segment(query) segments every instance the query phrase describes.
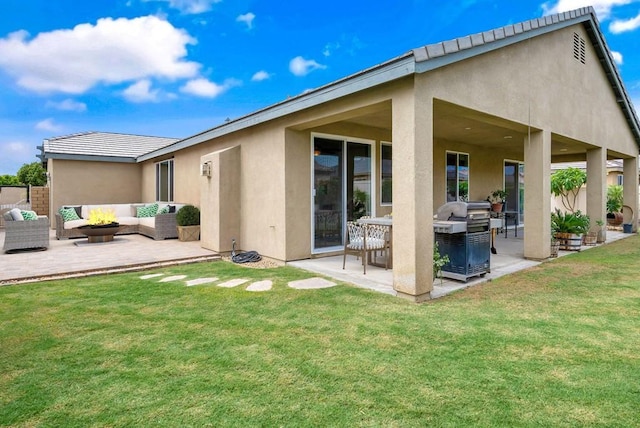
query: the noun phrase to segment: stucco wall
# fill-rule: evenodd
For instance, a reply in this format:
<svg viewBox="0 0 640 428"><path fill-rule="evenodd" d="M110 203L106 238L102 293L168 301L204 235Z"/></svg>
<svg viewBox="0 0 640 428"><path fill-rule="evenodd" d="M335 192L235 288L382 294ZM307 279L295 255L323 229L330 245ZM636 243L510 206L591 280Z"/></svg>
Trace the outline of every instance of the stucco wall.
<svg viewBox="0 0 640 428"><path fill-rule="evenodd" d="M55 227L55 212L63 205L97 204L104 203L123 203L142 202L141 185L141 165L132 163L95 162L48 159L48 170L51 174L52 180L50 184L50 203L52 227ZM152 201L152 198L145 201Z"/></svg>
<svg viewBox="0 0 640 428"><path fill-rule="evenodd" d="M540 129L550 129L554 133L599 146L606 146L611 150L630 156L638 156L638 149L594 50L582 25L577 25L531 39L423 74L417 78L427 80L430 96L485 112ZM573 38L574 32L586 40L586 65L573 58Z"/></svg>

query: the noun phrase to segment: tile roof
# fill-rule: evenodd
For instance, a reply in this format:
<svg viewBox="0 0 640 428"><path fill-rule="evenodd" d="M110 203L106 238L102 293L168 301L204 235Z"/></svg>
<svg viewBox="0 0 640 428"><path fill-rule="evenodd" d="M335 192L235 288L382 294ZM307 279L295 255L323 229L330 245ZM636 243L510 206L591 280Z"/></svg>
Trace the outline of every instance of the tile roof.
<svg viewBox="0 0 640 428"><path fill-rule="evenodd" d="M98 160L114 160L135 162L138 156L160 149L179 140L175 138L156 137L102 132L85 132L75 134L45 139L42 148L43 153L45 158L60 158L69 159L78 158L87 159L94 157Z"/></svg>

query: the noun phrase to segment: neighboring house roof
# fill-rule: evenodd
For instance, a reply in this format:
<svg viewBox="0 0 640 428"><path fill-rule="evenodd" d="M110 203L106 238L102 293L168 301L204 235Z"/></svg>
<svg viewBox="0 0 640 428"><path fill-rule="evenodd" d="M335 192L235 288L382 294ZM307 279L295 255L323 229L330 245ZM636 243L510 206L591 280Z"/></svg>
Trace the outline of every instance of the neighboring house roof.
<svg viewBox="0 0 640 428"><path fill-rule="evenodd" d="M417 73L423 73L456 62L570 26L582 23L585 27L623 113L635 138L636 143L640 146L640 122L600 28L593 7L587 7L571 11L547 16L448 41L427 45L413 50L405 54L347 77L234 120L140 156L137 161L142 161L170 153L252 126L271 120L391 81Z"/></svg>
<svg viewBox="0 0 640 428"><path fill-rule="evenodd" d="M587 165L585 161L577 161L575 162L567 162L555 163L551 164L551 170L553 171L565 169L570 167L585 170ZM606 168L612 170L623 170L623 160L606 160Z"/></svg>
<svg viewBox="0 0 640 428"><path fill-rule="evenodd" d="M58 159L85 160L135 163L138 157L176 142L179 139L173 138L156 137L102 132L85 132L76 134L45 139L42 146L38 146L42 152L42 159Z"/></svg>

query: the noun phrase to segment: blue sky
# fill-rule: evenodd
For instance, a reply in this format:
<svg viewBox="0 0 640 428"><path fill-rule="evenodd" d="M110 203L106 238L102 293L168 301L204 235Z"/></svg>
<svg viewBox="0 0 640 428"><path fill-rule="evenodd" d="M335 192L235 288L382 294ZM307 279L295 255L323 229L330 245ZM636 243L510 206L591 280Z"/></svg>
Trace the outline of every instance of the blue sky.
<svg viewBox="0 0 640 428"><path fill-rule="evenodd" d="M218 125L228 118L235 118L387 60L419 46L471 34L557 12L593 4L608 43L615 56L624 81L637 109L640 105L640 0L570 0L550 1L474 0L452 1L407 0L365 0L311 2L307 0L274 1L230 0L2 0L0 31L0 174L15 174L22 164L36 161L37 147L45 138L87 131L101 131L184 138Z"/></svg>

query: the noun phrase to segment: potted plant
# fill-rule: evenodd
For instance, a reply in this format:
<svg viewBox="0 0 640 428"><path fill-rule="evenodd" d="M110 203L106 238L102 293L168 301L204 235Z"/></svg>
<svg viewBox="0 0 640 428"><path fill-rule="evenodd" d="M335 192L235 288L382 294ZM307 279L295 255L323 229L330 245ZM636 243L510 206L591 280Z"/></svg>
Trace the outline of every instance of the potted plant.
<svg viewBox="0 0 640 428"><path fill-rule="evenodd" d="M501 212L503 205L508 194L505 190L501 189L497 189L492 192L487 199L491 202L492 206L492 210L495 212Z"/></svg>
<svg viewBox="0 0 640 428"><path fill-rule="evenodd" d="M579 251L582 244L582 235L588 232L590 224L590 220L588 216L581 213L579 210L574 213L570 212L561 212L558 208L551 215L551 226L555 233L555 237L560 243L560 248L567 250L575 250Z"/></svg>
<svg viewBox="0 0 640 428"><path fill-rule="evenodd" d="M200 234L200 209L192 205L184 205L176 214L176 220L178 232L178 237L180 241L194 241L199 240Z"/></svg>
<svg viewBox="0 0 640 428"><path fill-rule="evenodd" d="M619 226L623 221L622 206L623 208L623 187L619 185L610 185L607 189L607 199L606 203L607 215L607 223L613 226Z"/></svg>
<svg viewBox="0 0 640 428"><path fill-rule="evenodd" d="M597 235L597 239L596 242L599 243L604 243L606 239L606 229L604 229L604 224L605 224L603 220L597 220L596 223L598 227Z"/></svg>

